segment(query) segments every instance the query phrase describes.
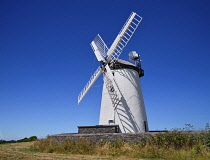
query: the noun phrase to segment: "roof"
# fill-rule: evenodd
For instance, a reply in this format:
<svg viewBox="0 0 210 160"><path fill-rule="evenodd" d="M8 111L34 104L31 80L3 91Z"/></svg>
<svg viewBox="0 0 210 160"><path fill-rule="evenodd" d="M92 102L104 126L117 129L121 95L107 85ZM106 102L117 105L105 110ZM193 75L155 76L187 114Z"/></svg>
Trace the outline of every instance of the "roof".
<svg viewBox="0 0 210 160"><path fill-rule="evenodd" d="M125 65L129 65L134 67L138 67L137 66L127 61L120 59L116 59L113 61L117 61L114 63L124 64Z"/></svg>

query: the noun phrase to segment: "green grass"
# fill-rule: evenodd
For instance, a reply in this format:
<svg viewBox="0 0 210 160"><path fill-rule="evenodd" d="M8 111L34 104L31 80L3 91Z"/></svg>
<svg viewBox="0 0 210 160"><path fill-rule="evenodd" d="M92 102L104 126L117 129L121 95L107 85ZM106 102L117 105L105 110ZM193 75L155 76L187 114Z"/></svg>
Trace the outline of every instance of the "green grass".
<svg viewBox="0 0 210 160"><path fill-rule="evenodd" d="M153 136L148 140L144 139L140 142L136 143L126 143L122 141L117 141L113 142L103 141L97 143L95 142L90 142L84 139L81 139L76 142L68 140L66 140L62 143L56 143L49 137L45 139L40 140L34 143L34 145L29 149L36 151L47 153L77 154L84 155L105 155L115 157L134 158L157 159L184 160L205 160L210 159L210 131L189 132L177 131L170 131L172 132L161 133Z"/></svg>

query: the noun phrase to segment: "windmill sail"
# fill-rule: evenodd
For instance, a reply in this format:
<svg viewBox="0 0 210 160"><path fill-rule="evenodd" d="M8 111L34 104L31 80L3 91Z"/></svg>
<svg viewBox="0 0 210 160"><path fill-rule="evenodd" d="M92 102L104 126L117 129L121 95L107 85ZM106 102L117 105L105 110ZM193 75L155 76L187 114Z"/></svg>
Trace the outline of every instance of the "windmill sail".
<svg viewBox="0 0 210 160"><path fill-rule="evenodd" d="M106 56L108 49L108 48L103 40L100 36L99 34L98 34L91 43L91 46L95 54L97 59L100 63L100 61L105 61L105 59L104 59Z"/></svg>
<svg viewBox="0 0 210 160"><path fill-rule="evenodd" d="M115 40L110 48L107 53L108 58L107 59L108 63L113 61L114 59L119 57L125 47L128 43L135 31L139 25L142 19L143 18L134 12L132 12L130 16L120 31Z"/></svg>
<svg viewBox="0 0 210 160"><path fill-rule="evenodd" d="M84 97L92 86L97 79L100 75L102 71L101 72L101 68L100 65L91 77L87 84L86 85L80 93L78 97L78 105Z"/></svg>

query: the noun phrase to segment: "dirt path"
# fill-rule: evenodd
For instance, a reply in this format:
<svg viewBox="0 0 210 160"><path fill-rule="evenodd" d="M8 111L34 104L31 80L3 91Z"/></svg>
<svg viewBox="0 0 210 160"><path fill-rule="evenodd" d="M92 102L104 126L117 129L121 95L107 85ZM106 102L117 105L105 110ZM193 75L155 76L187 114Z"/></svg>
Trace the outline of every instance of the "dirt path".
<svg viewBox="0 0 210 160"><path fill-rule="evenodd" d="M69 160L67 159L74 160L105 160L110 159L108 160L117 159L125 159L121 157L119 158L115 158L108 156L99 156L81 155L73 155L63 154L45 153L33 152L29 151L29 147L35 142L24 142L22 143L3 144L0 145L0 160Z"/></svg>

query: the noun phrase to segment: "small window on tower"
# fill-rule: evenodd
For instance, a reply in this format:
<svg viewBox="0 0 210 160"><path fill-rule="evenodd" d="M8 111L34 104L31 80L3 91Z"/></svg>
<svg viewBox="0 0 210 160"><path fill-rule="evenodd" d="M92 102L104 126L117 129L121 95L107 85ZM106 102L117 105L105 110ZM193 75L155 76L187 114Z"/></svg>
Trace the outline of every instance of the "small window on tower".
<svg viewBox="0 0 210 160"><path fill-rule="evenodd" d="M112 92L114 92L114 87L112 86L110 90Z"/></svg>
<svg viewBox="0 0 210 160"><path fill-rule="evenodd" d="M145 120L144 123L145 130L147 133L147 122Z"/></svg>
<svg viewBox="0 0 210 160"><path fill-rule="evenodd" d="M108 123L110 124L114 124L114 120L109 120Z"/></svg>

